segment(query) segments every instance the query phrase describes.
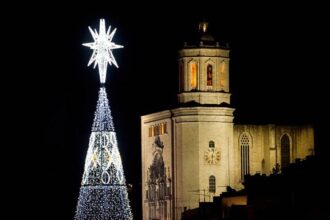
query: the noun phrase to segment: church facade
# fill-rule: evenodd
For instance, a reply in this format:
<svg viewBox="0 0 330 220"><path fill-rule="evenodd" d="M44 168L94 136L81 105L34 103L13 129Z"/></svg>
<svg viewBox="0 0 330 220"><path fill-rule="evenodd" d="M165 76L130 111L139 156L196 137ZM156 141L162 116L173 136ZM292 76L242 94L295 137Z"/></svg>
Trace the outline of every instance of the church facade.
<svg viewBox="0 0 330 220"><path fill-rule="evenodd" d="M207 32L207 23L200 23L200 34L199 42L191 45L185 44L184 48L179 51L179 90L178 99L180 107L146 115L141 117L142 190L143 220L162 219L181 219L181 214L184 210L197 208L200 202L207 202L212 201L213 197L226 191L227 185L238 190L243 188L244 176L248 174L264 174L268 175L292 163L297 159L302 159L314 152L314 130L312 126L281 126L273 124L265 125L237 124L233 123L235 109L230 106L229 73L229 49L220 45Z"/></svg>

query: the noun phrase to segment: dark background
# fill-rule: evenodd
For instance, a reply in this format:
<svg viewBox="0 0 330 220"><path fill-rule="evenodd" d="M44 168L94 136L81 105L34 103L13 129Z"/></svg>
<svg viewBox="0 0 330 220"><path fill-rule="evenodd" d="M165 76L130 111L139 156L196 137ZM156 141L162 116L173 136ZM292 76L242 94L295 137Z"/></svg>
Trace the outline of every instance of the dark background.
<svg viewBox="0 0 330 220"><path fill-rule="evenodd" d="M183 5L155 2L148 4L138 4L124 3L115 5L109 2L96 7L94 3L82 4L80 8L70 8L66 5L38 5L38 8L26 9L24 13L13 12L10 24L4 28L7 37L12 39L13 43L5 46L19 46L9 53L10 63L6 76L11 78L4 93L9 102L9 111L14 114L15 121L9 123L13 128L11 134L22 131L23 135L14 135L15 142L20 143L19 151L14 153L19 159L12 164L15 181L23 192L16 190L20 198L20 206L35 219L72 219L75 211L94 112L96 105L99 83L98 71L86 66L92 51L80 44L93 41L87 26L98 29L99 19L105 17L107 25L118 28L114 40L117 44L125 45L124 49L115 50L114 54L120 68L109 67L106 86L116 129L127 182L133 184L133 190L130 196L135 218L139 220L141 212L141 195L140 116L154 112L169 109L176 104L178 87L177 51L182 47L184 41L197 31L197 22L203 19L207 19L216 38L228 42L231 48L230 85L236 123L246 123L313 124L316 130L316 153L322 160L326 154L325 138L323 126L326 114L327 84L326 51L325 47L326 15L319 5L251 4L239 4L232 6L220 1L218 3L204 2ZM17 205L16 199L9 198L13 204ZM11 212L13 217L22 213ZM10 81L18 82L13 86Z"/></svg>

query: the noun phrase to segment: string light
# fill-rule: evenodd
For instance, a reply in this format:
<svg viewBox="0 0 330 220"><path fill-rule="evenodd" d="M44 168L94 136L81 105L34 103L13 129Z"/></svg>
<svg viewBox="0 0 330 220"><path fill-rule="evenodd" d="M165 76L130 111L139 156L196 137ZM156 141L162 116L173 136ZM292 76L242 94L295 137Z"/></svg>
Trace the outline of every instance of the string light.
<svg viewBox="0 0 330 220"><path fill-rule="evenodd" d="M99 95L90 137L88 149L85 161L85 165L75 217L75 220L129 220L133 219L128 197L126 183L119 149L108 100L105 88L101 87L99 91ZM122 47L111 42L115 29L110 35L110 27L105 35L105 21L101 18L99 35L95 29L95 33L90 29L95 42L83 45L91 47L94 51L90 61L89 65L93 62L99 66L100 79L101 83L105 82L106 67L107 63L117 65L110 49L116 49Z"/></svg>
<svg viewBox="0 0 330 220"><path fill-rule="evenodd" d="M125 186L101 186L82 186L80 192L80 197L77 208L75 219L84 220L106 220L104 219L123 220L132 219L131 211L129 206L123 206L118 204L128 203L128 199Z"/></svg>

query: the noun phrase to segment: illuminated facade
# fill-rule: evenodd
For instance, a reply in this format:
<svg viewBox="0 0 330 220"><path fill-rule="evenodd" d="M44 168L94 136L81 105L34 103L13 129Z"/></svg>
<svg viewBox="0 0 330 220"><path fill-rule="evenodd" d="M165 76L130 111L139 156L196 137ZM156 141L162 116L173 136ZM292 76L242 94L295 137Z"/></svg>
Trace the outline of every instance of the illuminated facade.
<svg viewBox="0 0 330 220"><path fill-rule="evenodd" d="M179 52L179 89L178 100L182 107L146 115L141 117L142 171L142 187L143 219L147 220L156 219L181 219L181 214L184 210L198 207L200 201L212 201L213 196L225 192L227 186L237 189L241 189L244 175L257 173L269 175L279 167L284 167L299 158L304 158L308 155L313 154L314 146L314 129L310 126L247 125L233 123L233 113L235 109L230 106L229 73L229 49L220 45L207 32L207 23L199 23L201 35L198 42L187 44Z"/></svg>

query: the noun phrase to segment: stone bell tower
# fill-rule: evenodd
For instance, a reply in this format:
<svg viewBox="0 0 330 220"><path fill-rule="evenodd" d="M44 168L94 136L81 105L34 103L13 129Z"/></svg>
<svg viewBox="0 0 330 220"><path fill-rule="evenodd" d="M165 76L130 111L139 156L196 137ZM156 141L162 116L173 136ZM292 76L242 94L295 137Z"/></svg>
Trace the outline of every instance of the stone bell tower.
<svg viewBox="0 0 330 220"><path fill-rule="evenodd" d="M218 104L225 103L230 104L229 81L229 49L222 46L217 42L216 43L213 36L208 33L208 22L201 22L199 25L199 35L198 39L190 43L185 43L184 48L179 51L179 95L178 95L180 103L185 103L193 101L202 104Z"/></svg>
<svg viewBox="0 0 330 220"><path fill-rule="evenodd" d="M174 126L175 139L174 156L174 170L178 171L173 173L175 178L174 189L174 194L176 198L176 207L181 207L181 209L197 207L199 202L204 201L212 201L214 195L218 195L222 192L226 191L226 186L232 185L233 175L232 169L234 164L233 141L233 115L234 109L230 107L229 76L229 50L227 46L221 44L210 34L207 22L201 22L198 26L198 35L194 40L185 42L183 47L179 52L178 58L179 72L179 90L178 99L180 108L171 110Z"/></svg>

